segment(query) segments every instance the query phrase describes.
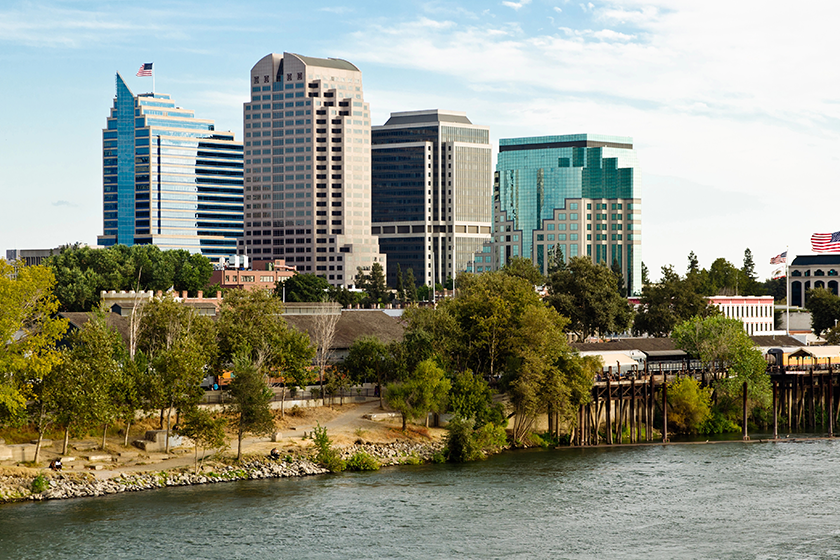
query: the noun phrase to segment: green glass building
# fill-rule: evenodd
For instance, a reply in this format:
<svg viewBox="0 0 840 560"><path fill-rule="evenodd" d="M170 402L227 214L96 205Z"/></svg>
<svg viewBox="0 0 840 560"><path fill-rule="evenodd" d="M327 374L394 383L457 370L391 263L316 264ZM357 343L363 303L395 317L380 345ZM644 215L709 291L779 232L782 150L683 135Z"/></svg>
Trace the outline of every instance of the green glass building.
<svg viewBox="0 0 840 560"><path fill-rule="evenodd" d="M196 119L193 112L177 106L168 94L152 93L134 95L121 76L116 74L116 97L103 133L103 234L97 238L100 246L154 244L163 249L183 249L214 259L231 257L237 254L237 241L243 235L243 144L235 140L232 132L216 132L213 120Z"/></svg>
<svg viewBox="0 0 840 560"><path fill-rule="evenodd" d="M545 274L551 254L562 252L563 258L585 255L597 263L620 268L628 294L638 294L641 289L641 198L638 165L631 137L577 134L571 135L501 139L494 182L493 241L475 255L472 271L479 272L498 269L515 256L530 258Z"/></svg>

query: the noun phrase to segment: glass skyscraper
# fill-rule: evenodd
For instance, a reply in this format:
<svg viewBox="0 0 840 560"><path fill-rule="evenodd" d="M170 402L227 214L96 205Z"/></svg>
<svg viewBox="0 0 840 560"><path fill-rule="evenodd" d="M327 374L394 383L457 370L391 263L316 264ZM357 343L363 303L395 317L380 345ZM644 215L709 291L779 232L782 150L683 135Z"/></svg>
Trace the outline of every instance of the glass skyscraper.
<svg viewBox="0 0 840 560"><path fill-rule="evenodd" d="M243 147L230 132L216 132L213 121L195 118L194 113L176 106L168 94L152 93L134 95L118 73L116 79L116 96L103 135L103 235L97 237L99 246L153 244L163 249L184 249L214 259L234 256L243 231Z"/></svg>
<svg viewBox="0 0 840 560"><path fill-rule="evenodd" d="M256 259L283 258L299 271L324 277L333 286L354 287L357 270L368 271L374 263L386 264L375 237L371 235L370 148L370 109L363 96L362 75L356 66L345 60L316 58L285 53L267 55L254 65L250 72L251 100L244 105L245 155L245 236L242 242L243 250Z"/></svg>
<svg viewBox="0 0 840 560"><path fill-rule="evenodd" d="M432 281L442 283L468 268L476 251L490 239L492 204L492 149L489 142L489 129L471 123L464 113L434 110L393 113L385 125L373 127L372 172L372 232L379 237L380 250L388 256L388 285L396 285L397 263L404 274L411 268L417 282L430 285Z"/></svg>
<svg viewBox="0 0 840 560"><path fill-rule="evenodd" d="M494 186L494 241L475 254L474 272L499 269L513 256L529 257L545 274L550 254L562 252L563 258L586 255L595 262L620 267L628 295L641 291L641 191L637 160L631 137L585 134L505 139L500 140Z"/></svg>

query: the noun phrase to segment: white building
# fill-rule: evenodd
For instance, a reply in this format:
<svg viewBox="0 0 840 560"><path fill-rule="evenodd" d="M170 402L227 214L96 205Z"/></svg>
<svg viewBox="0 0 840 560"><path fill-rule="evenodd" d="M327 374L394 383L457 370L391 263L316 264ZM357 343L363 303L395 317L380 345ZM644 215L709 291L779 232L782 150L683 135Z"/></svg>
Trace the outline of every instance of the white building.
<svg viewBox="0 0 840 560"><path fill-rule="evenodd" d="M378 239L371 235L371 133L369 105L364 101L361 71L346 60L314 58L286 53L265 55L250 71L251 101L244 104L245 160L245 236L239 248L254 259L283 258L299 271L323 276L332 285L350 287L354 285L357 267L368 271L374 262L386 266L385 255L379 252Z"/></svg>
<svg viewBox="0 0 840 560"><path fill-rule="evenodd" d="M774 324L774 300L772 296L714 296L707 298L712 304L717 306L725 317L737 319L743 323L747 335L762 335L775 333Z"/></svg>

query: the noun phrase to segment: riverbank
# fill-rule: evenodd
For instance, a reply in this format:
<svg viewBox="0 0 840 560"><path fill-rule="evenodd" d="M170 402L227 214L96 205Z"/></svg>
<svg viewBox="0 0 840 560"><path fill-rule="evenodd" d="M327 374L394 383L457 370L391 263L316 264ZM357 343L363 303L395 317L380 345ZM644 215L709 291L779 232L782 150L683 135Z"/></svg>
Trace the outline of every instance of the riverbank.
<svg viewBox="0 0 840 560"><path fill-rule="evenodd" d="M316 464L306 457L287 457L276 460L263 457L246 458L241 464L231 465L215 462L203 465L196 475L191 467L177 467L172 469L149 472L121 472L110 478L100 478L91 473L66 473L19 467L0 469L0 504L28 500L36 501L98 496L128 492L135 492L168 487L275 478L301 477L326 474L331 471ZM363 452L376 459L380 466L391 466L403 464L418 464L432 461L435 454L440 452L443 446L441 441L422 443L399 441L385 444L361 443L340 449L342 458L347 459L359 452Z"/></svg>

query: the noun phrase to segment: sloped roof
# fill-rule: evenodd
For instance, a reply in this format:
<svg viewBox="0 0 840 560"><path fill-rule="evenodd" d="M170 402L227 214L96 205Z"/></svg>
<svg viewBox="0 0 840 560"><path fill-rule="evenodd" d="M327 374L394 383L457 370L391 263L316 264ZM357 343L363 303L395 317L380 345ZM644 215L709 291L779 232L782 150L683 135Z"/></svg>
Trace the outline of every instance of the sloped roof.
<svg viewBox="0 0 840 560"><path fill-rule="evenodd" d="M659 351L671 351L677 349L670 338L627 338L607 342L589 343L571 343L571 347L581 352L603 352L618 351L639 350L644 352Z"/></svg>
<svg viewBox="0 0 840 560"><path fill-rule="evenodd" d="M791 346L800 347L805 345L797 339L791 336L785 335L762 335L760 336L751 336L750 338L760 347L789 347Z"/></svg>
<svg viewBox="0 0 840 560"><path fill-rule="evenodd" d="M381 311L375 310L343 310L336 326L336 332L333 344L333 349L348 349L355 340L363 336L375 336L385 343L402 340L404 333L404 327L398 320ZM290 326L300 331L310 334L314 328L317 315L287 315L283 317Z"/></svg>
<svg viewBox="0 0 840 560"><path fill-rule="evenodd" d="M127 345L129 342L129 319L121 316L118 313L110 312L105 315L106 324L112 329L118 332ZM71 327L79 329L93 317L93 314L89 312L63 312L58 315L68 320Z"/></svg>

